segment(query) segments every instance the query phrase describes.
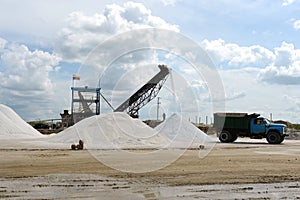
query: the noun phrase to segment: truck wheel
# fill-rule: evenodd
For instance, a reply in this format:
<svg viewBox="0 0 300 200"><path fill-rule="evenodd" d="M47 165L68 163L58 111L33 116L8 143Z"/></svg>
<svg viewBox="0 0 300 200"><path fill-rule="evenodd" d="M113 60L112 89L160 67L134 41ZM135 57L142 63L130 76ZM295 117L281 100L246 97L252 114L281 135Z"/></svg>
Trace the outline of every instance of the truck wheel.
<svg viewBox="0 0 300 200"><path fill-rule="evenodd" d="M281 136L281 140L280 142L281 144L284 140L284 136Z"/></svg>
<svg viewBox="0 0 300 200"><path fill-rule="evenodd" d="M233 141L237 140L238 136L236 135L238 134L232 133L232 138L230 142L235 142Z"/></svg>
<svg viewBox="0 0 300 200"><path fill-rule="evenodd" d="M219 136L219 140L222 142L226 143L231 142L232 138L232 134L230 132L226 131L222 131Z"/></svg>
<svg viewBox="0 0 300 200"><path fill-rule="evenodd" d="M279 133L274 131L270 131L267 135L267 136L266 138L269 144L279 144L283 141L282 137Z"/></svg>

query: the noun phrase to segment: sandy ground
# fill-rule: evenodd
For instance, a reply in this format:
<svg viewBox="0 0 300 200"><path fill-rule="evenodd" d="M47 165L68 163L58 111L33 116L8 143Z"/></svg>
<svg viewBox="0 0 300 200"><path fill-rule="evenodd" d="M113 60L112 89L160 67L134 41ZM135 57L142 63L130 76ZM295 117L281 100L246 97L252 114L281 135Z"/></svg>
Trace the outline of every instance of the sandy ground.
<svg viewBox="0 0 300 200"><path fill-rule="evenodd" d="M232 144L225 144L217 143L207 156L201 159L198 157L200 149L189 149L177 160L168 166L156 171L145 173L124 173L106 166L93 157L88 150L79 151L27 148L6 142L0 150L0 199L93 199L216 199L300 199L300 141L294 140L286 140L280 145L268 145L265 140L245 140L241 139ZM116 163L123 165L124 156L117 157L114 150L105 150L104 156L113 156ZM137 161L131 165L145 165L164 160L156 156L155 160L143 160ZM167 149L164 153L172 155L176 150ZM151 150L130 150L144 153Z"/></svg>

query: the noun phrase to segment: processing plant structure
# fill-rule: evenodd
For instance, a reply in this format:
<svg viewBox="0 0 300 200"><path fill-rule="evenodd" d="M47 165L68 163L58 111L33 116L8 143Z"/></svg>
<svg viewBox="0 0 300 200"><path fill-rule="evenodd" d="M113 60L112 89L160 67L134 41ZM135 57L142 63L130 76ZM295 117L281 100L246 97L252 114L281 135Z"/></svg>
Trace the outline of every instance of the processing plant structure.
<svg viewBox="0 0 300 200"><path fill-rule="evenodd" d="M72 93L71 114L69 115L67 111L64 111L64 115L61 114L63 123L67 126L70 126L76 123L85 118L100 114L100 96L108 103L108 105L112 108L114 112L127 112L130 116L135 118L140 117L138 113L140 109L156 97L167 79L170 72L169 68L165 65L158 65L160 71L138 90L119 106L115 110L107 100L101 93L101 88L77 87L71 87Z"/></svg>

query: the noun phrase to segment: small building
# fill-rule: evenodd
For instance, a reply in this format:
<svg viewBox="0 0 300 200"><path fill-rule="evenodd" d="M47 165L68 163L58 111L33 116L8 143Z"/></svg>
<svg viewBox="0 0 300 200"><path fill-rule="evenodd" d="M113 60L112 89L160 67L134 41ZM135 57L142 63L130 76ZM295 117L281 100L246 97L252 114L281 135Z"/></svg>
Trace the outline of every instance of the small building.
<svg viewBox="0 0 300 200"><path fill-rule="evenodd" d="M72 118L70 113L69 115L69 110L64 110L64 112L60 114L62 123L62 126L63 128L71 126L73 124L72 122Z"/></svg>

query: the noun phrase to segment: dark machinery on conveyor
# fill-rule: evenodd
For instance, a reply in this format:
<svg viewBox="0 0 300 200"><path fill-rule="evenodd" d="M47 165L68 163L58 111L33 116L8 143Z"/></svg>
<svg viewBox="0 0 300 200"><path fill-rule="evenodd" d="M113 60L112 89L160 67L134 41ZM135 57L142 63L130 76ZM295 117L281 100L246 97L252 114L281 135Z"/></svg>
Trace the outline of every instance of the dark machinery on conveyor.
<svg viewBox="0 0 300 200"><path fill-rule="evenodd" d="M126 111L131 117L137 118L139 109L140 109L149 102L157 96L160 90L168 77L169 73L170 73L169 68L165 65L158 65L159 69L160 67L160 72L156 74L156 75L137 91L131 96L123 103L117 108L113 111L116 112L122 112Z"/></svg>

